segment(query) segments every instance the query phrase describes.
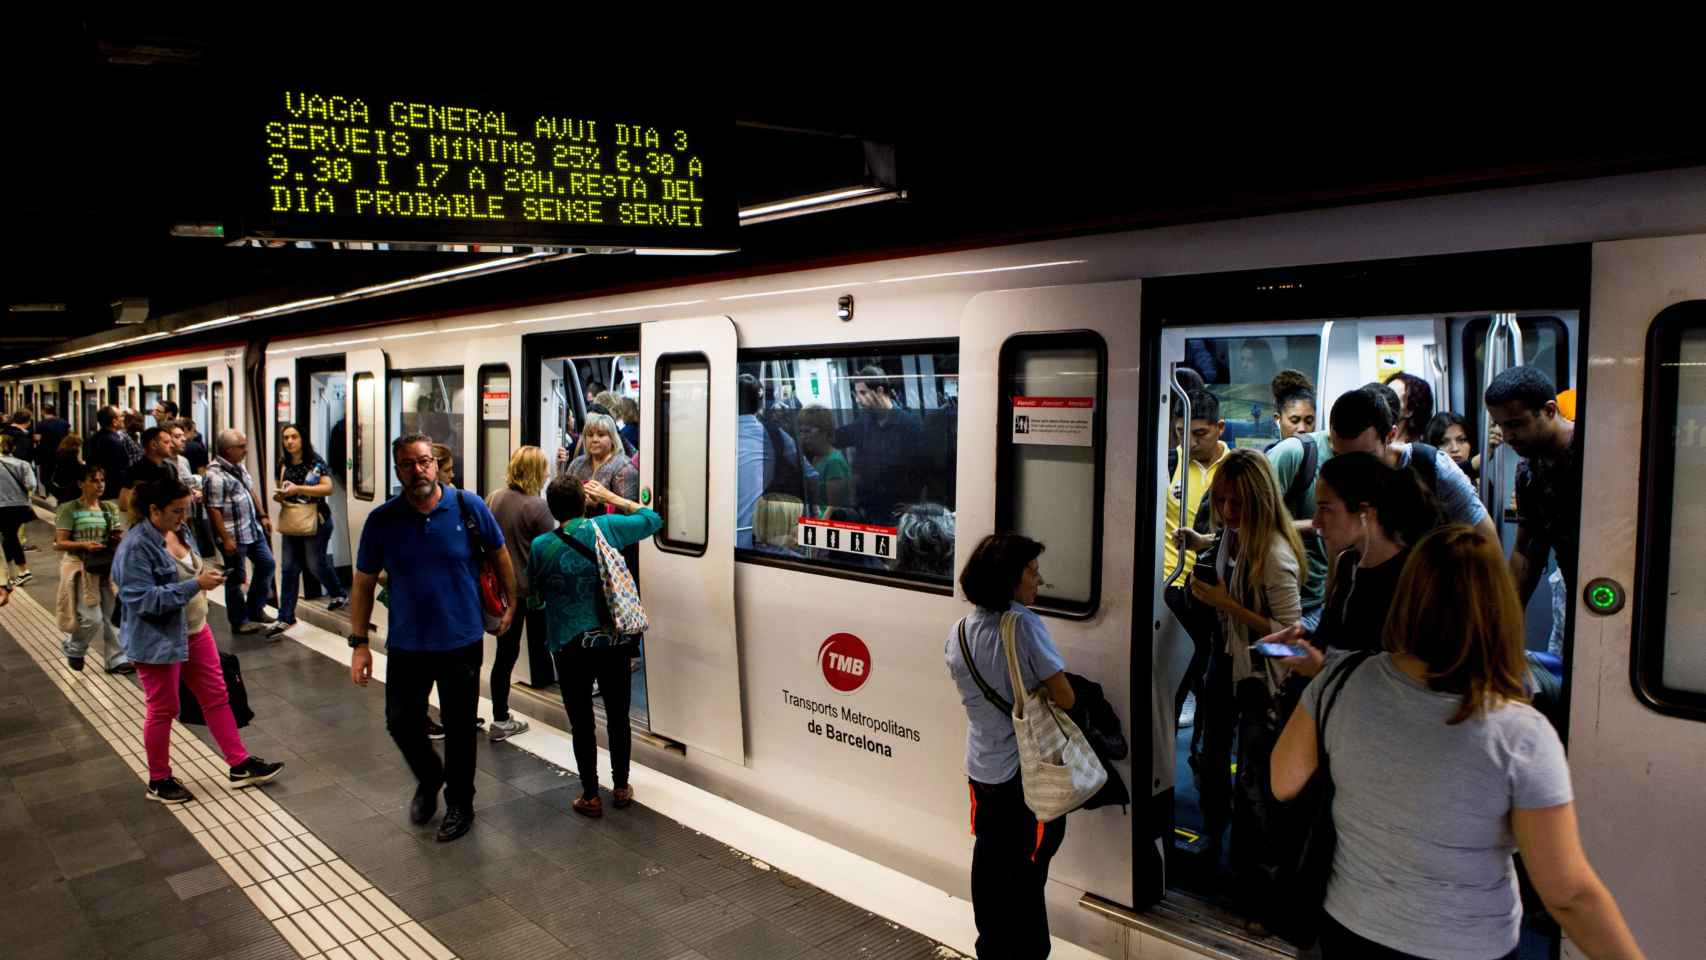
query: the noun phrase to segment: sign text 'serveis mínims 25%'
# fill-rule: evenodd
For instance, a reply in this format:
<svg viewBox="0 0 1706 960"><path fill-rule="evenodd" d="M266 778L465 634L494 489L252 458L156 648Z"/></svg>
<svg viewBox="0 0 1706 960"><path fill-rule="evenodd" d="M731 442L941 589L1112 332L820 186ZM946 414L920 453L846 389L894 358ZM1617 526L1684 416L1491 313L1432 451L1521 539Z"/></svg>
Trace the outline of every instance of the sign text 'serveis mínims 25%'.
<svg viewBox="0 0 1706 960"><path fill-rule="evenodd" d="M244 181L243 234L288 239L503 243L573 246L590 245L732 249L735 217L732 182L722 151L724 128L690 117L661 118L483 99L469 102L298 89L276 90L253 126L260 158Z"/></svg>

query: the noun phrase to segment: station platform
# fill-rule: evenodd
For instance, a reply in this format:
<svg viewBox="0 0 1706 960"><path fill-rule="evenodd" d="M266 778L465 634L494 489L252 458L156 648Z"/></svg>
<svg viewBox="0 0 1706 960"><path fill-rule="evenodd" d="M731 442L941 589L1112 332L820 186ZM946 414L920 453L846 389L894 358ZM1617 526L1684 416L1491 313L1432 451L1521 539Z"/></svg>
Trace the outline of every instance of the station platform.
<svg viewBox="0 0 1706 960"><path fill-rule="evenodd" d="M230 632L216 596L210 619L221 649L239 656L255 720L241 731L253 754L287 763L276 782L236 791L225 783L225 766L202 727L174 726L174 771L199 800L171 809L145 799L141 691L134 677L105 674L93 648L84 672L68 668L52 613L59 574L49 524L28 526L32 578L0 612L0 840L11 909L0 911L0 941L14 960L85 958L284 960L295 957L331 960L554 960L598 956L659 960L702 958L956 958L964 953L834 895L718 839L717 797L679 801L692 787L637 768L635 806L588 821L568 809L579 789L564 733L542 723L508 743L479 742L475 827L454 843L435 843L436 822L415 828L406 813L415 784L384 728L382 689L354 687L336 653L342 639L304 622L276 642ZM690 825L659 812L647 795L675 797L677 808L712 811Z"/></svg>

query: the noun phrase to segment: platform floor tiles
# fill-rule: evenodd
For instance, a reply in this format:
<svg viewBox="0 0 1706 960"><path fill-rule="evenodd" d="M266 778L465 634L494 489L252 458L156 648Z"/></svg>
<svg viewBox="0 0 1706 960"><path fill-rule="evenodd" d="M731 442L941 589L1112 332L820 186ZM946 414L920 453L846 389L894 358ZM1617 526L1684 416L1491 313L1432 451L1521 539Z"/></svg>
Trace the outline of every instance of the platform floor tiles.
<svg viewBox="0 0 1706 960"><path fill-rule="evenodd" d="M58 557L45 550L30 553L35 579L0 610L0 852L8 908L0 911L0 953L14 960L198 960L320 960L563 960L598 957L664 960L695 958L953 958L959 954L663 817L640 803L589 822L567 809L580 787L575 776L509 744L479 743L475 827L467 836L445 845L407 819L414 783L385 731L382 689L353 689L345 668L297 643L231 635L216 605L213 625L222 650L239 654L255 720L242 734L252 753L288 764L274 784L242 790L228 788L224 763L201 727L173 727L174 772L199 799L171 809L145 799L141 690L133 678L103 674L97 650L82 673L69 669L52 616ZM38 522L28 528L32 543L51 544L51 529Z"/></svg>

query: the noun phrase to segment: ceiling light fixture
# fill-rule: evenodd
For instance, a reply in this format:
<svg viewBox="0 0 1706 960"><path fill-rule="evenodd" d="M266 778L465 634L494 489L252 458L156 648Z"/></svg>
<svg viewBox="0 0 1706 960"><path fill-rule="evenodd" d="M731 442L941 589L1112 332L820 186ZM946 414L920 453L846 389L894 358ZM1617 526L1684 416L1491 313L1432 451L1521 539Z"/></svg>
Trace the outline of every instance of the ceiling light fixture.
<svg viewBox="0 0 1706 960"><path fill-rule="evenodd" d="M883 186L867 185L822 192L744 208L739 211L740 222L743 226L891 200L897 200L906 198L905 191Z"/></svg>

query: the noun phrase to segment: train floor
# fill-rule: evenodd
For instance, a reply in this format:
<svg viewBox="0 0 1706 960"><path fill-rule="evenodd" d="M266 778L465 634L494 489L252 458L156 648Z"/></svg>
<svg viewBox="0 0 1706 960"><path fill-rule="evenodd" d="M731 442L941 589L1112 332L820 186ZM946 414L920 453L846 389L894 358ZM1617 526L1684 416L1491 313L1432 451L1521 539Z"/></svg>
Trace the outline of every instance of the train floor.
<svg viewBox="0 0 1706 960"><path fill-rule="evenodd" d="M13 960L128 958L259 960L487 960L565 960L598 955L631 958L948 958L962 954L731 847L650 807L638 768L636 805L592 822L568 810L580 787L573 773L514 743L478 743L474 829L453 843L435 843L434 828L410 825L407 809L415 784L385 730L382 690L352 688L346 666L290 635L275 643L229 633L222 606L210 608L220 649L239 655L254 720L241 731L248 750L288 764L275 782L233 791L204 727L173 727L174 772L199 799L171 809L144 799L141 690L134 677L105 674L93 649L82 673L69 670L52 613L58 572L47 523L28 527L34 577L0 612L0 848L4 848L9 909L0 912L0 940ZM534 730L520 737L563 738L559 730Z"/></svg>

